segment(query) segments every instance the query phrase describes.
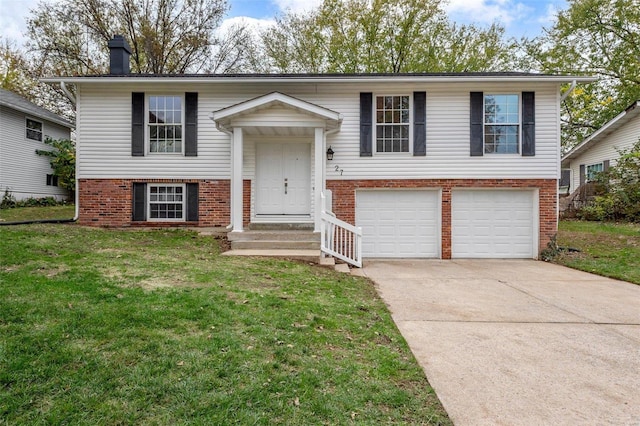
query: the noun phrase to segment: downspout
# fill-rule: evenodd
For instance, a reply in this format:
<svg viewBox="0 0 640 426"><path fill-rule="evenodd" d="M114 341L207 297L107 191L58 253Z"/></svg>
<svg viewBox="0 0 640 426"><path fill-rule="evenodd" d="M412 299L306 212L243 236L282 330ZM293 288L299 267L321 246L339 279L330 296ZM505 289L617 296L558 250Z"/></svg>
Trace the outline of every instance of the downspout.
<svg viewBox="0 0 640 426"><path fill-rule="evenodd" d="M569 88L561 97L560 102L562 102L572 93L576 86L576 80L574 79L571 84Z"/></svg>
<svg viewBox="0 0 640 426"><path fill-rule="evenodd" d="M74 222L78 221L79 215L79 196L78 179L77 181L78 173L78 166L79 162L77 153L78 154L77 150L78 146L76 146L76 158L75 167L76 185L74 193L74 199L75 209L74 216L72 220ZM77 113L77 98L69 91L64 81L60 81L60 86L63 92L76 108ZM77 124L77 114L76 115L76 126Z"/></svg>

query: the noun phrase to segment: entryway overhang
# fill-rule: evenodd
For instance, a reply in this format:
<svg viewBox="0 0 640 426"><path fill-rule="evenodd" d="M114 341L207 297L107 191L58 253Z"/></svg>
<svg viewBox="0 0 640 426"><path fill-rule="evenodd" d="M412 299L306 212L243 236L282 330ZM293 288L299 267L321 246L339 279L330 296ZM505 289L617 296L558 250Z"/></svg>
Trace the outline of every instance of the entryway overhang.
<svg viewBox="0 0 640 426"><path fill-rule="evenodd" d="M312 141L314 173L312 180L314 207L310 214L313 221L315 230L319 232L321 220L321 195L325 185L325 165L326 135L339 131L342 123L341 114L321 106L278 92L274 92L212 112L210 117L216 124L217 129L231 135L231 158L232 162L231 185L231 220L232 232L243 232L243 154L244 136L249 135L255 137L307 137Z"/></svg>
<svg viewBox="0 0 640 426"><path fill-rule="evenodd" d="M279 130L288 134L299 135L303 132L311 136L314 128L321 127L328 132L335 131L340 128L342 121L341 114L318 105L278 92L274 92L239 103L212 113L211 117L219 130L226 132L232 132L234 128L243 127L245 133L261 135L269 129L273 129L271 135L277 135L277 129L289 129L288 131ZM274 110L280 112L287 109L290 114L278 116L273 115ZM291 129L299 129L298 133Z"/></svg>

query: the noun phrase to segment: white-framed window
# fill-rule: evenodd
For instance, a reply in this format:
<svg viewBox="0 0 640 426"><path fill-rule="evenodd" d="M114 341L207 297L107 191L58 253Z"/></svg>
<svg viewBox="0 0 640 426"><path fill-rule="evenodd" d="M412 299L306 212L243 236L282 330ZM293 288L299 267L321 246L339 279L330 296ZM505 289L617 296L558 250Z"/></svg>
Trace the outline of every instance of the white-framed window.
<svg viewBox="0 0 640 426"><path fill-rule="evenodd" d="M380 95L375 97L375 118L376 132L375 134L376 152L381 153L406 153L410 152L410 147L411 97L408 95Z"/></svg>
<svg viewBox="0 0 640 426"><path fill-rule="evenodd" d="M184 107L183 96L179 95L149 95L148 99L147 129L149 153L182 153L184 136L183 132L184 112Z"/></svg>
<svg viewBox="0 0 640 426"><path fill-rule="evenodd" d="M32 119L26 117L26 138L29 139L42 142L43 140L43 126L42 122Z"/></svg>
<svg viewBox="0 0 640 426"><path fill-rule="evenodd" d="M185 203L186 193L184 184L147 184L148 196L148 221L185 221Z"/></svg>
<svg viewBox="0 0 640 426"><path fill-rule="evenodd" d="M593 164L586 166L586 180L587 182L595 180L598 174L604 171L604 164L605 163L602 162Z"/></svg>
<svg viewBox="0 0 640 426"><path fill-rule="evenodd" d="M519 154L520 150L520 102L518 94L486 94L484 97L484 154Z"/></svg>

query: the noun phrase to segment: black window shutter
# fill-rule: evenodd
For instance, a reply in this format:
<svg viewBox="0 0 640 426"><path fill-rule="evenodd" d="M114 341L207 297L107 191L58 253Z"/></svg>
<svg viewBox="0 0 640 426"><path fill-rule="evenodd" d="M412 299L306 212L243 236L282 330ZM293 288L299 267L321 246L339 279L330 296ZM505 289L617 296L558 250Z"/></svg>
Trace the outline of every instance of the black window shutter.
<svg viewBox="0 0 640 426"><path fill-rule="evenodd" d="M483 92L470 92L470 156L483 156L484 151L483 142L483 124L484 102Z"/></svg>
<svg viewBox="0 0 640 426"><path fill-rule="evenodd" d="M132 221L146 221L146 183L133 183L133 190L132 217Z"/></svg>
<svg viewBox="0 0 640 426"><path fill-rule="evenodd" d="M187 92L185 95L185 156L197 156L197 129L198 107L198 93L193 93Z"/></svg>
<svg viewBox="0 0 640 426"><path fill-rule="evenodd" d="M535 92L522 92L522 156L535 156Z"/></svg>
<svg viewBox="0 0 640 426"><path fill-rule="evenodd" d="M581 186L585 184L586 182L586 175L585 166L584 164L579 166L580 182L580 184Z"/></svg>
<svg viewBox="0 0 640 426"><path fill-rule="evenodd" d="M610 166L610 160L604 160L603 163L603 171L605 172L609 170Z"/></svg>
<svg viewBox="0 0 640 426"><path fill-rule="evenodd" d="M144 138L145 116L145 94L140 92L132 92L132 131L131 135L132 141L132 156L144 156Z"/></svg>
<svg viewBox="0 0 640 426"><path fill-rule="evenodd" d="M360 157L368 157L372 156L372 146L373 128L372 124L373 106L373 100L372 93L360 93Z"/></svg>
<svg viewBox="0 0 640 426"><path fill-rule="evenodd" d="M195 222L199 220L199 215L198 211L199 207L199 188L198 183L186 183L186 196L187 200L186 213L186 220Z"/></svg>
<svg viewBox="0 0 640 426"><path fill-rule="evenodd" d="M413 148L413 156L426 156L426 92L414 92L413 96L414 108L414 117L413 136L414 141Z"/></svg>

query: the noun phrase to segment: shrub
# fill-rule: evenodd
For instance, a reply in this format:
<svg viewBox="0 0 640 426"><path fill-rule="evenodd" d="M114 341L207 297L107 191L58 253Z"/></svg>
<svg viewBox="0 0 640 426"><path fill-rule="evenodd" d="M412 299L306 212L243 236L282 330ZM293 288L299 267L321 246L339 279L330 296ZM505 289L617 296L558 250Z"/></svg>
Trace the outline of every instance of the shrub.
<svg viewBox="0 0 640 426"><path fill-rule="evenodd" d="M620 220L636 222L640 222L640 139L634 146L627 150L619 151L620 157L615 166L610 167L608 171L600 173L596 179L597 183L602 186L602 192L591 202L576 213L580 219L601 221L608 220Z"/></svg>
<svg viewBox="0 0 640 426"><path fill-rule="evenodd" d="M75 162L76 160L75 145L73 141L65 139L56 140L48 138L43 142L55 149L51 150L36 150L37 155L46 156L50 158L50 164L53 170L53 174L58 177L58 185L69 192L72 199L75 191Z"/></svg>

